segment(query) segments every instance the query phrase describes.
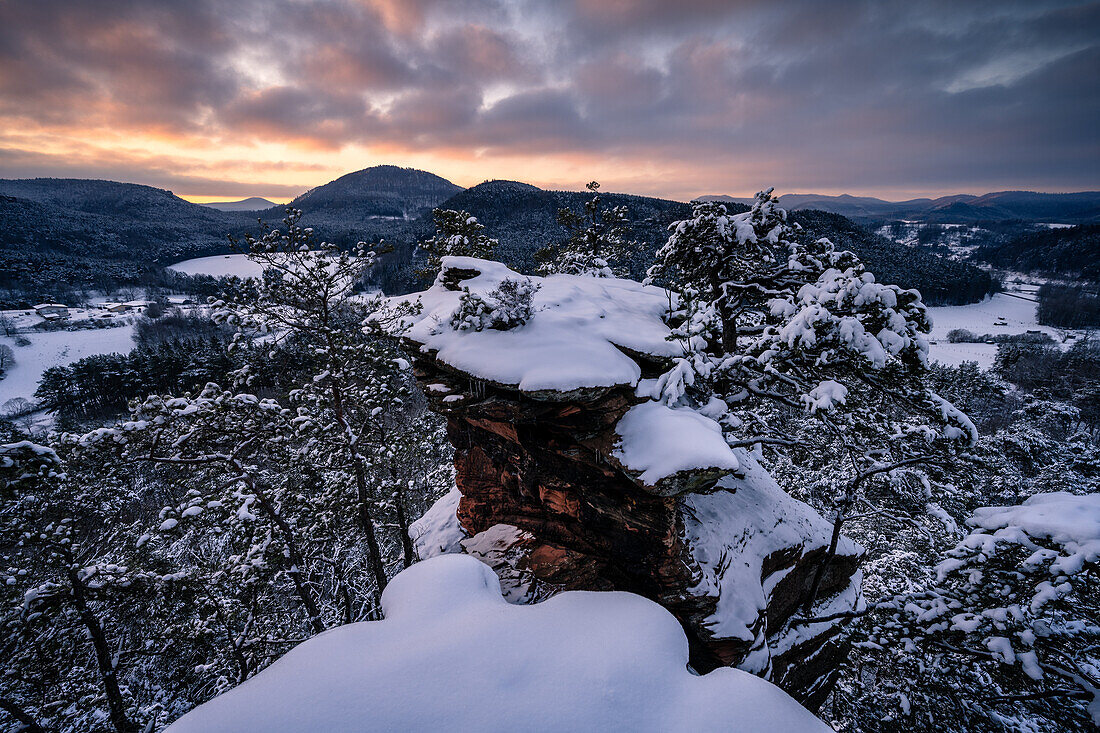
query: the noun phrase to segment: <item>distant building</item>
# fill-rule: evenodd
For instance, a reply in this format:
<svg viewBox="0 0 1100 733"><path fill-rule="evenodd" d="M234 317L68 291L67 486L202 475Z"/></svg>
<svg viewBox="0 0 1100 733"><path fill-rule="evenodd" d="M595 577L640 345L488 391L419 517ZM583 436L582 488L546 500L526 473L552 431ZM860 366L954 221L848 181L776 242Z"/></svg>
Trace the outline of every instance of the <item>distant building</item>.
<svg viewBox="0 0 1100 733"><path fill-rule="evenodd" d="M143 312L147 307L153 304L153 301L147 300L133 300L123 303L127 311Z"/></svg>
<svg viewBox="0 0 1100 733"><path fill-rule="evenodd" d="M32 307L36 314L48 320L52 320L60 318L66 318L70 315L68 306L60 304L40 304Z"/></svg>
<svg viewBox="0 0 1100 733"><path fill-rule="evenodd" d="M168 296L166 299L169 304L174 306L185 305L192 305L196 302L192 298L185 296Z"/></svg>
<svg viewBox="0 0 1100 733"><path fill-rule="evenodd" d="M111 313L122 313L128 310L127 305L123 303L113 302L103 302L101 307Z"/></svg>

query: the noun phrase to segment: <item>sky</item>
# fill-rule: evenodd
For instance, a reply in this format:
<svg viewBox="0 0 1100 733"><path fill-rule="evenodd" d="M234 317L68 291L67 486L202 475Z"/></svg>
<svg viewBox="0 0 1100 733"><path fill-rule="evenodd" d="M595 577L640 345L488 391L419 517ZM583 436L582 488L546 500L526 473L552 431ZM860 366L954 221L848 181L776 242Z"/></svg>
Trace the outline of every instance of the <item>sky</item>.
<svg viewBox="0 0 1100 733"><path fill-rule="evenodd" d="M749 195L768 185L785 192L852 193L890 198L1017 189L1055 191L1100 190L1100 2L932 0L0 0L0 177L106 178L158 186L198 202L261 195L281 202L348 172L383 162L428 170L466 187L498 177L575 191L594 178L606 189L687 200L701 194Z"/></svg>

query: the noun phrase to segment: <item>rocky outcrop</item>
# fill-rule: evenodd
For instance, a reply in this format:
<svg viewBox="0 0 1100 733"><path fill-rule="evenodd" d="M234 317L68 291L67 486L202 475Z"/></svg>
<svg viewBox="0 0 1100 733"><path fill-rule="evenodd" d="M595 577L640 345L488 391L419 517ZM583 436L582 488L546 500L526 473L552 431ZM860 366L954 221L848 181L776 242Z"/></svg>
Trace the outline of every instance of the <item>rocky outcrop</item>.
<svg viewBox="0 0 1100 733"><path fill-rule="evenodd" d="M842 649L835 624L793 625L829 541L830 525L807 506L792 499L746 453L729 450L706 419L638 398L637 382L660 373L668 355L657 342L647 350L636 332L626 336L633 344L624 348L605 337L635 368L635 377L618 384L614 378L582 388L566 376L559 385L521 385L537 364L516 375L515 363L494 372L487 359L529 359L520 333L472 333L468 344L430 326L406 333L419 349L415 372L434 408L447 417L449 438L455 447L456 488L412 530L422 556L463 548L495 569L511 602L531 602L564 590L627 590L657 601L679 619L689 638L692 666L701 673L728 664L768 677L812 709L828 694ZM546 314L543 330L582 301L596 314L607 310L601 298L621 295L559 275L541 282L539 308L530 325ZM851 609L859 602L858 547L845 540L824 576L815 615ZM462 259L425 297L424 319L447 305L448 292L484 279L491 263ZM576 321L576 341L584 343L584 318ZM579 365L579 378L591 374L590 365ZM647 294L633 283L632 297ZM665 328L655 315L654 330Z"/></svg>

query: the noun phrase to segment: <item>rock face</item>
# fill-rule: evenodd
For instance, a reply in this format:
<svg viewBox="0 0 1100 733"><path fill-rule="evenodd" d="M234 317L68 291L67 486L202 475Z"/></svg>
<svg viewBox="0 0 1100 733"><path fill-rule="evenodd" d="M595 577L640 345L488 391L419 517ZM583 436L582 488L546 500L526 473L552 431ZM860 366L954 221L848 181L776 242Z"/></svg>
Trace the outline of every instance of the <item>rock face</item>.
<svg viewBox="0 0 1100 733"><path fill-rule="evenodd" d="M831 689L836 664L844 652L834 624L793 625L827 545L832 527L809 507L788 497L748 454L730 450L697 412L686 415L638 396L637 384L662 372L668 355L618 347L638 368L633 381L580 388L566 379L559 389L511 385L473 361L457 367L448 356L457 352L451 333L442 344L432 331L414 328L406 336L421 346L415 372L435 409L447 416L449 437L454 446L457 488L411 530L422 557L462 548L494 567L511 602L532 602L564 590L626 590L655 600L678 617L689 639L692 667L701 672L729 664L769 678L813 710ZM858 546L842 539L837 557L828 565L813 616L853 609L859 602ZM478 281L492 263L463 259L445 265L450 274L425 294L426 314L447 306L447 295ZM545 314L548 329L560 291L591 287L576 278L556 276L540 281L543 301L527 328ZM496 340L508 335L508 350L497 356L522 361L526 356L518 333L471 333L490 352ZM601 312L600 295L590 293L595 312Z"/></svg>

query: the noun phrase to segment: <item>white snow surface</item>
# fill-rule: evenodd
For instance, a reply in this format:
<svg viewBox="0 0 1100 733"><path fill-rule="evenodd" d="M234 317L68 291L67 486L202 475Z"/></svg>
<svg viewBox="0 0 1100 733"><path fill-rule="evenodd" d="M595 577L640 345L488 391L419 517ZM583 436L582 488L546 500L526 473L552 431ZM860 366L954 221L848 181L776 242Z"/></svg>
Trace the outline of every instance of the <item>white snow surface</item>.
<svg viewBox="0 0 1100 733"><path fill-rule="evenodd" d="M757 635L753 628L767 604L767 596L779 579L762 577L763 561L777 551L801 545L803 554L829 544L832 525L806 504L787 495L753 457L741 449L736 449L743 478L731 475L718 480L717 491L706 494L687 494L683 496L685 537L693 559L702 572L702 578L693 592L717 598L716 612L706 622L708 629L717 637L753 640ZM842 535L837 548L838 555L862 554L862 547ZM857 591L850 599L853 604L859 602L859 578L854 578Z"/></svg>
<svg viewBox="0 0 1100 733"><path fill-rule="evenodd" d="M411 319L407 337L436 353L437 360L482 379L530 392L549 390L565 392L583 388L636 385L641 375L640 366L624 350L666 357L682 355L680 343L666 340L670 331L662 319L669 307L667 291L628 280L553 274L547 277L529 277L538 288L533 299L534 314L527 323L511 330L457 331L450 326L450 318L458 307L461 292L446 289L437 282L428 291L392 299L423 302L423 312ZM443 269L476 270L481 274L461 284L472 292L484 295L497 288L504 279L526 278L499 263L467 257L443 257Z"/></svg>
<svg viewBox="0 0 1100 733"><path fill-rule="evenodd" d="M0 343L9 345L13 350L16 362L0 381L0 405L10 399L21 397L33 402L38 383L44 371L49 367L65 365L91 355L110 353L128 353L134 348L133 327L125 327L32 333L19 334L30 340L32 344L22 347L16 346L12 338L0 337Z"/></svg>
<svg viewBox="0 0 1100 733"><path fill-rule="evenodd" d="M947 306L931 307L927 309L933 324L930 340L935 341L929 348L930 360L956 367L964 361L976 361L982 369L987 369L993 365L997 349L996 344L976 343L948 343L946 334L955 329L966 329L977 335L1006 335L1019 334L1034 330L1048 334L1058 342L1059 336L1057 329L1039 325L1036 312L1037 304L1032 293L1020 292L1024 297L1008 293L998 293L980 302L961 306Z"/></svg>
<svg viewBox="0 0 1100 733"><path fill-rule="evenodd" d="M1084 563L1094 563L1100 560L1100 494L1077 495L1066 492L1053 492L1033 495L1019 505L977 508L967 523L977 528L993 533L993 537L1014 540L1021 532L1032 538L1044 538L1052 540L1063 548L1065 555L1056 560L1055 566L1066 572L1078 572Z"/></svg>
<svg viewBox="0 0 1100 733"><path fill-rule="evenodd" d="M188 713L168 729L176 733L266 733L394 731L730 731L771 733L830 730L779 688L748 673L724 667L701 677L687 671L688 645L680 625L670 613L646 598L623 592L566 592L535 605L517 606L504 602L496 576L483 563L464 555L446 555L416 564L393 579L382 596L385 620L352 624L333 629L302 643L256 677Z"/></svg>
<svg viewBox="0 0 1100 733"><path fill-rule="evenodd" d="M631 407L617 424L615 429L620 438L613 454L627 469L641 472L639 478L651 487L662 479L683 471L718 469L734 471L739 467L738 459L726 442L718 423L690 408L671 408L660 402L648 401Z"/></svg>
<svg viewBox="0 0 1100 733"><path fill-rule="evenodd" d="M461 541L469 537L457 519L457 512L461 498L461 493L457 487L452 487L446 494L437 500L433 504L423 516L411 524L408 531L418 558L423 560L437 555L462 552Z"/></svg>
<svg viewBox="0 0 1100 733"><path fill-rule="evenodd" d="M263 269L261 265L249 259L247 255L241 254L229 254L204 257L191 259L170 265L166 268L189 275L206 275L216 277L237 276L243 278L253 277L258 278L262 275Z"/></svg>
<svg viewBox="0 0 1100 733"><path fill-rule="evenodd" d="M996 293L991 297L970 305L929 307L928 311L933 323L931 337L945 340L948 332L955 329L966 329L978 334L1017 334L1036 329L1058 339L1057 329L1038 325L1036 312L1037 304L1034 300L1007 293Z"/></svg>

